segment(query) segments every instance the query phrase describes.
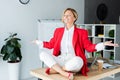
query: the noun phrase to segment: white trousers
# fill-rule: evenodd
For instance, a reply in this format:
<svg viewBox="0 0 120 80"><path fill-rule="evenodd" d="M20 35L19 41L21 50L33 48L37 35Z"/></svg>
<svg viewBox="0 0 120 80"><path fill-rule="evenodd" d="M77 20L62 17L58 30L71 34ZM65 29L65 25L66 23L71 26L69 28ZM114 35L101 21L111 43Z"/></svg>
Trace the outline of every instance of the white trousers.
<svg viewBox="0 0 120 80"><path fill-rule="evenodd" d="M58 64L63 67L64 66L67 71L78 72L80 71L83 65L83 61L82 58L75 56L73 57L69 60L65 61L64 58L65 57L57 56L57 57L48 53L44 52L41 52L39 56L40 56L40 60L44 62L47 66L51 68L53 65Z"/></svg>

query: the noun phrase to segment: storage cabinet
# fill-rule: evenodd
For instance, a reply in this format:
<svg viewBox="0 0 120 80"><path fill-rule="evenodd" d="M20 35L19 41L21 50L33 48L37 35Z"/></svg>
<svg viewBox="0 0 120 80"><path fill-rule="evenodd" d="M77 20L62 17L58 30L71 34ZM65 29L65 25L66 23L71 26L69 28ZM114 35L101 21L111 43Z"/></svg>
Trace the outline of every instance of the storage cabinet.
<svg viewBox="0 0 120 80"><path fill-rule="evenodd" d="M97 43L101 42L110 41L110 40L114 43L118 43L120 46L120 25L112 24L78 24L77 26L81 28L83 28L87 30L88 32L89 38L92 42L93 43ZM120 60L120 47L116 47L106 46L104 50L100 51L101 56L104 58L106 58L112 60ZM89 58L94 57L96 52L92 53L90 53L86 51L86 55L88 59ZM114 77L118 75L113 75L115 76L111 76Z"/></svg>

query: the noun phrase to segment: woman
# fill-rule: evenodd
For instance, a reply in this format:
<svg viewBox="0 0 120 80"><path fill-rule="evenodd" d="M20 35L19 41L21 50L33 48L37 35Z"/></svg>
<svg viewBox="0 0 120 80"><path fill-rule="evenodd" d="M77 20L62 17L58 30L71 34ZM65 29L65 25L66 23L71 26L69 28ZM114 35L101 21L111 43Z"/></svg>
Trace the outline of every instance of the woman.
<svg viewBox="0 0 120 80"><path fill-rule="evenodd" d="M118 44L114 44L110 41L105 42L103 43L93 44L89 41L87 31L83 29L77 28L75 24L76 20L78 19L78 15L76 11L75 10L71 8L67 8L64 12L62 18L62 20L65 25L64 27L58 28L55 30L54 35L49 42L34 40L33 43L37 44L42 47L48 48L49 49L53 49L53 55L51 55L48 53L44 52L40 53L40 59L49 67L46 71L47 74L58 73L66 77L68 77L69 80L73 80L74 78L73 73L80 72L84 75L87 75L88 70L87 65L87 63L84 51L86 50L90 52L99 51L104 49L104 46L118 46Z"/></svg>

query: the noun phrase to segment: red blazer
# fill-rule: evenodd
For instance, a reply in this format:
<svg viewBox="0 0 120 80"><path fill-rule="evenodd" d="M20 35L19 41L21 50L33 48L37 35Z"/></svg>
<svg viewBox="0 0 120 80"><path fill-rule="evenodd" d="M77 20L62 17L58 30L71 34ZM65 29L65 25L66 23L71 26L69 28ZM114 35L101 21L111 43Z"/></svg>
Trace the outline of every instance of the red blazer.
<svg viewBox="0 0 120 80"><path fill-rule="evenodd" d="M86 30L75 27L73 36L73 40L72 41L76 56L78 56L82 58L84 62L84 64L80 72L84 75L86 76L88 71L89 71L87 65L87 61L85 55L85 50L89 51L87 52L91 52L95 51L95 48L96 44L92 44L90 40L89 42L88 35L88 34ZM64 27L60 27L62 28L57 28L54 33L53 38L50 38L52 39L48 42L43 41L45 42L42 43L45 45L42 45L46 48L51 49L53 48L53 55L57 56L60 55L60 47L61 41L64 31Z"/></svg>

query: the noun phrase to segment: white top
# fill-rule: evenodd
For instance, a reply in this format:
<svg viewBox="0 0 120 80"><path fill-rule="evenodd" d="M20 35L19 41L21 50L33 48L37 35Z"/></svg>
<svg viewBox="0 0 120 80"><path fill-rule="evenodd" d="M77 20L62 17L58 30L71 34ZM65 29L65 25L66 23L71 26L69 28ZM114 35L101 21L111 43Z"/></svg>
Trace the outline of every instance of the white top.
<svg viewBox="0 0 120 80"><path fill-rule="evenodd" d="M68 30L67 31L66 26L65 28L61 42L61 47L60 45L61 50L60 48L61 52L61 56L65 58L67 60L75 56L75 54L72 42L74 29L74 26L73 26Z"/></svg>

